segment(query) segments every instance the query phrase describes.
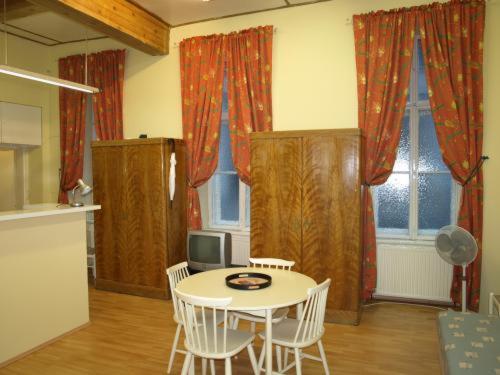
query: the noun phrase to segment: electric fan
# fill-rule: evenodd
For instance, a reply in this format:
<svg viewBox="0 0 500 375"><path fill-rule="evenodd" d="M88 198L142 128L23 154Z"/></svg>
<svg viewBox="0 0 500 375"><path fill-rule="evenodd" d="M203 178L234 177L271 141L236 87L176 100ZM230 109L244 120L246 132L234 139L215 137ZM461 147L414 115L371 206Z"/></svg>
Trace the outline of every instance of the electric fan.
<svg viewBox="0 0 500 375"><path fill-rule="evenodd" d="M462 266L462 312L466 312L466 269L467 265L473 262L477 255L478 249L477 244L473 236L466 230L460 227L451 225L440 228L435 240L435 247L440 257L449 264L458 266Z"/></svg>

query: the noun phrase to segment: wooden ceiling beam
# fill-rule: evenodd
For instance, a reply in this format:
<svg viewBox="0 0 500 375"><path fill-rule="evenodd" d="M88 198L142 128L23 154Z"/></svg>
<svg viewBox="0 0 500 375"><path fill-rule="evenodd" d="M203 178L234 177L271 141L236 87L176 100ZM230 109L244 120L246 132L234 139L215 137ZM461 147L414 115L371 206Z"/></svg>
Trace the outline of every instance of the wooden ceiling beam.
<svg viewBox="0 0 500 375"><path fill-rule="evenodd" d="M169 25L157 17L151 14L133 2L125 0L101 0L97 1L79 0L28 0L32 3L72 19L110 37L151 55L168 55L169 37Z"/></svg>
<svg viewBox="0 0 500 375"><path fill-rule="evenodd" d="M6 8L7 12L6 21L10 21L16 19L25 17L44 12L48 11L47 10L35 4L33 4L26 0L8 0L6 3ZM3 24L4 18L4 8L3 1L0 1L0 19Z"/></svg>

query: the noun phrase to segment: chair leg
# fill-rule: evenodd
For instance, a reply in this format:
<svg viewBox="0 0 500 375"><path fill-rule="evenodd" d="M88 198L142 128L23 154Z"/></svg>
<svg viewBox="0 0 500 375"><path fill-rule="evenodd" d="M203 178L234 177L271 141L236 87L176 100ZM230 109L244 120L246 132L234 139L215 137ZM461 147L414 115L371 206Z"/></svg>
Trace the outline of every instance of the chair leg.
<svg viewBox="0 0 500 375"><path fill-rule="evenodd" d="M329 370L325 353L323 345L321 340L318 341L318 346L323 365L325 372L326 375L328 375L330 374Z"/></svg>
<svg viewBox="0 0 500 375"><path fill-rule="evenodd" d="M287 347L285 348L284 359L283 368L286 368L288 364L288 360L289 348Z"/></svg>
<svg viewBox="0 0 500 375"><path fill-rule="evenodd" d="M278 372L282 372L283 367L282 366L281 346L277 345L276 346L276 357Z"/></svg>
<svg viewBox="0 0 500 375"><path fill-rule="evenodd" d="M182 369L181 375L187 375L190 367L191 361L193 356L191 352L187 352L185 358Z"/></svg>
<svg viewBox="0 0 500 375"><path fill-rule="evenodd" d="M256 329L256 324L255 322L251 322L251 332L254 333L255 333Z"/></svg>
<svg viewBox="0 0 500 375"><path fill-rule="evenodd" d="M294 349L295 355L295 360L296 374L298 375L302 375L301 360L301 356L300 349L296 348Z"/></svg>
<svg viewBox="0 0 500 375"><path fill-rule="evenodd" d="M259 372L263 370L263 366L265 357L265 341L263 341L263 346L259 357L258 368Z"/></svg>
<svg viewBox="0 0 500 375"><path fill-rule="evenodd" d="M202 358L202 375L206 375L207 365L207 360L206 358Z"/></svg>
<svg viewBox="0 0 500 375"><path fill-rule="evenodd" d="M195 357L193 354L191 361L189 369L189 375L195 375Z"/></svg>
<svg viewBox="0 0 500 375"><path fill-rule="evenodd" d="M210 363L211 375L215 375L216 374L214 360L212 359L211 358Z"/></svg>
<svg viewBox="0 0 500 375"><path fill-rule="evenodd" d="M254 374L257 375L259 374L259 369L256 358L254 350L252 344L251 344L247 346L247 348L249 355L250 360Z"/></svg>
<svg viewBox="0 0 500 375"><path fill-rule="evenodd" d="M234 317L234 319L232 329L236 330L238 327L239 322L239 318L238 317Z"/></svg>
<svg viewBox="0 0 500 375"><path fill-rule="evenodd" d="M226 358L225 361L225 375L232 375L231 362L231 358Z"/></svg>
<svg viewBox="0 0 500 375"><path fill-rule="evenodd" d="M171 350L169 362L167 372L168 374L169 372L170 374L173 363L176 352L181 330L182 328L181 324L178 324L177 326L176 333L174 338L173 345Z"/></svg>

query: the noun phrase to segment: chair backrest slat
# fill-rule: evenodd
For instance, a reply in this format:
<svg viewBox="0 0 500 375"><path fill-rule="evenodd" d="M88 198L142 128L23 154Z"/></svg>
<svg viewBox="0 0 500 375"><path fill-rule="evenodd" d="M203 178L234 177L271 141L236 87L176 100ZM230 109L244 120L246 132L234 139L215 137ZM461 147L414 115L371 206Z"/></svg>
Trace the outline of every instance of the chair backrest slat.
<svg viewBox="0 0 500 375"><path fill-rule="evenodd" d="M331 280L328 279L319 285L313 288L308 289L308 296L294 339L294 343L300 342L309 341L319 338L323 331L324 320L327 296Z"/></svg>
<svg viewBox="0 0 500 375"><path fill-rule="evenodd" d="M218 353L227 351L227 327L228 323L227 314L227 306L232 302L232 298L205 298L188 295L175 290L178 307L179 315L182 321L185 332L187 345L189 350L195 353ZM217 332L222 328L223 330L223 338L222 343L219 342ZM223 313L223 323L218 323L217 312ZM219 328L220 324L224 325Z"/></svg>
<svg viewBox="0 0 500 375"><path fill-rule="evenodd" d="M281 259L273 258L249 258L250 266L257 268L270 268L287 270L291 270L295 263L294 261L289 261Z"/></svg>
<svg viewBox="0 0 500 375"><path fill-rule="evenodd" d="M182 262L167 269L166 271L169 281L169 286L171 294L172 299L172 303L174 307L174 315L179 321L178 306L174 291L178 283L185 278L189 276L188 266L188 262Z"/></svg>

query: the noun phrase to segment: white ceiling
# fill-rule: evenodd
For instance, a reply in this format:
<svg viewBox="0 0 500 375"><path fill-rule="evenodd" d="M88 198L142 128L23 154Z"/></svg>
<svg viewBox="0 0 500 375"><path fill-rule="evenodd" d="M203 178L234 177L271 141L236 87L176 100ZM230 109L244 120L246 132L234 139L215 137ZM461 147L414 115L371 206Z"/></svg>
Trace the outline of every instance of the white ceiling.
<svg viewBox="0 0 500 375"><path fill-rule="evenodd" d="M296 5L317 2L317 0L212 0L208 1L196 0L134 0L134 2L164 20L172 26L177 26L189 23L199 22L205 20L267 10Z"/></svg>
<svg viewBox="0 0 500 375"><path fill-rule="evenodd" d="M45 12L7 21L7 29L9 33L48 45L53 45L94 38L103 37L103 35L67 18L52 12Z"/></svg>
<svg viewBox="0 0 500 375"><path fill-rule="evenodd" d="M132 0L137 4L162 19L173 27L212 19L293 6L330 0L213 0L209 1L195 0ZM50 12L43 12L19 18L8 20L7 29L9 33L47 45L55 45L88 39L92 39L104 37L104 35L87 28L76 22L57 14ZM0 24L0 31L4 25Z"/></svg>

